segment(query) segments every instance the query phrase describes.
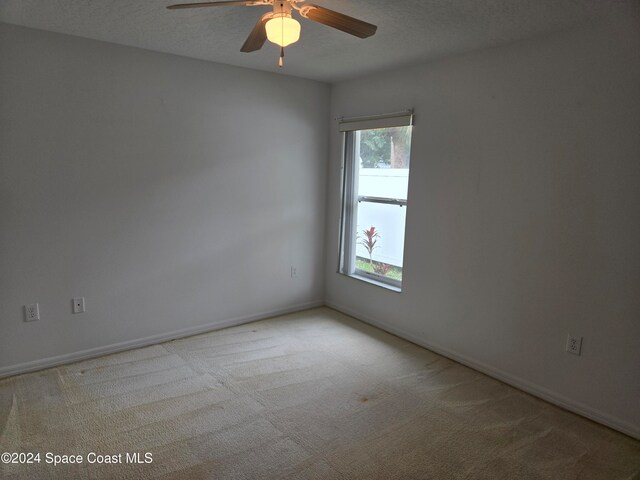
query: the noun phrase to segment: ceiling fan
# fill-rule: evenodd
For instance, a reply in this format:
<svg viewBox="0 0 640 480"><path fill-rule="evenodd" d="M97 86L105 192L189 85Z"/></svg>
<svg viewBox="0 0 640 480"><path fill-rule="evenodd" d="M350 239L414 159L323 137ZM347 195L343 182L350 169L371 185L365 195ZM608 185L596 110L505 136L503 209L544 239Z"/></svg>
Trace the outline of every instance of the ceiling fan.
<svg viewBox="0 0 640 480"><path fill-rule="evenodd" d="M261 49L267 39L280 46L279 68L283 66L284 48L289 45L299 40L301 27L299 22L292 17L292 12L296 10L301 17L323 24L361 38L366 38L376 33L377 26L323 7L312 4L303 4L304 0L229 0L223 1L179 4L168 6L169 10L221 6L233 6L237 5L250 6L261 6L272 5L274 10L261 16L241 48L241 52L249 53Z"/></svg>

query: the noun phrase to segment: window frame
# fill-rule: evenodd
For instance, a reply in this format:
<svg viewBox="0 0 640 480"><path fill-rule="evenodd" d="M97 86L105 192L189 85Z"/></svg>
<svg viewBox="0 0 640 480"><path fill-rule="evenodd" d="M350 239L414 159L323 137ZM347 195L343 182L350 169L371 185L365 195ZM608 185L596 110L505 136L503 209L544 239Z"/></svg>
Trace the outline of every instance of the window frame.
<svg viewBox="0 0 640 480"><path fill-rule="evenodd" d="M339 126L343 136L342 161L342 200L341 205L338 273L398 292L402 291L402 281L383 276L374 272L367 272L356 267L356 261L357 213L358 205L363 202L395 205L405 209L409 200L387 197L379 197L358 195L359 165L356 159L360 158L359 149L358 132L363 130L389 128L414 125L414 119L413 110L408 110L403 112L365 117L341 118Z"/></svg>

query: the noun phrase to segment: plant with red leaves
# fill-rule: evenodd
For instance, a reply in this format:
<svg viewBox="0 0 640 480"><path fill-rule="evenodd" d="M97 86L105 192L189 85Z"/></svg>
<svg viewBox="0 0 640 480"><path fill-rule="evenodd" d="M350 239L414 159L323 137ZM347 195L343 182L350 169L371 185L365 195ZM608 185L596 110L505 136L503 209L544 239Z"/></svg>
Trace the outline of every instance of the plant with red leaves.
<svg viewBox="0 0 640 480"><path fill-rule="evenodd" d="M373 264L372 255L374 249L378 247L377 242L380 237L374 226L371 226L370 229L364 229L363 233L366 237L358 242L365 248L369 254L370 262L372 269L374 268Z"/></svg>

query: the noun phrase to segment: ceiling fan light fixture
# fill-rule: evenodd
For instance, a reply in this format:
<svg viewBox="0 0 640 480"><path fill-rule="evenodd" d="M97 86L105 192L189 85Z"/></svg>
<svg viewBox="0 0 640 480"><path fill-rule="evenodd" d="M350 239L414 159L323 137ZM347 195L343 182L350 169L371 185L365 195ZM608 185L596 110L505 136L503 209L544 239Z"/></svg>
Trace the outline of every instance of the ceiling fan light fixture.
<svg viewBox="0 0 640 480"><path fill-rule="evenodd" d="M219 0L194 3L178 4L167 6L169 10L239 5L254 6L260 5L273 7L273 12L263 14L257 22L239 51L246 53L254 52L262 48L267 39L280 47L279 67L283 67L284 48L298 41L300 37L301 27L300 23L292 17L292 11L296 10L301 17L336 29L360 38L366 38L376 33L377 26L363 21L317 5L303 3L307 0Z"/></svg>
<svg viewBox="0 0 640 480"><path fill-rule="evenodd" d="M299 22L291 17L291 14L283 12L281 13L277 13L266 23L265 27L267 35L267 39L271 42L280 46L281 47L285 47L298 41L300 37L301 26Z"/></svg>

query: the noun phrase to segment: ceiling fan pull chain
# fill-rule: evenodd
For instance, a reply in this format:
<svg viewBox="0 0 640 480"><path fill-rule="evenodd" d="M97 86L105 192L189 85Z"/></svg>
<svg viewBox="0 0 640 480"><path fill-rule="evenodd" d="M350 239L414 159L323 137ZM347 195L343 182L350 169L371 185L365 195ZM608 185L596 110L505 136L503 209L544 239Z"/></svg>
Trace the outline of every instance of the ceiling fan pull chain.
<svg viewBox="0 0 640 480"><path fill-rule="evenodd" d="M281 68L283 67L284 47L284 21L281 21L281 38L282 42L281 44L280 55L278 63L278 67ZM282 2L280 6L283 10L284 6Z"/></svg>

